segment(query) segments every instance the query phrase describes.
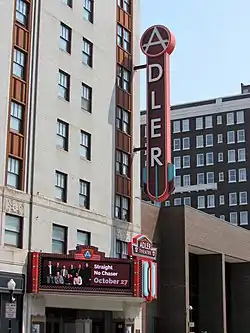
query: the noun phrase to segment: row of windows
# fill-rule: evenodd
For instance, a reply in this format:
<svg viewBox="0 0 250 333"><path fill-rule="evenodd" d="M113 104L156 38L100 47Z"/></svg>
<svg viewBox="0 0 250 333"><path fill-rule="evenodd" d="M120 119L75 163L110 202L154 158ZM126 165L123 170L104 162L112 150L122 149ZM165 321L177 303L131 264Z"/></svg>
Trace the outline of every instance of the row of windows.
<svg viewBox="0 0 250 333"><path fill-rule="evenodd" d="M88 21L92 23L93 23L94 11L94 0L82 0L83 6L83 18ZM61 0L63 4L67 5L68 7L73 8L73 0Z"/></svg>
<svg viewBox="0 0 250 333"><path fill-rule="evenodd" d="M226 117L226 124L229 125L240 124L244 123L244 111L238 111L236 112L229 112L224 115L218 115L216 119L216 125L220 125L223 124L223 118ZM199 117L195 118L196 124L195 130L201 130L205 128L207 129L209 128L213 128L213 117L214 116L211 115L203 117ZM173 131L174 133L185 132L190 131L190 119L183 119L182 121L180 120L173 121Z"/></svg>
<svg viewBox="0 0 250 333"><path fill-rule="evenodd" d="M22 217L6 214L5 219L5 225L4 244L8 246L19 248L23 248L23 221ZM68 228L66 227L55 224L53 224L52 231L52 253L66 254L67 250ZM128 243L118 240L116 242L116 258L127 258L128 254ZM81 230L77 230L77 245L91 245L91 233Z"/></svg>
<svg viewBox="0 0 250 333"><path fill-rule="evenodd" d="M248 204L248 193L245 191L237 193L238 192L229 193L228 198L228 203L227 203L229 206L246 205ZM197 199L197 209L214 208L215 206L215 195L208 195L207 198L207 206L206 208L206 203L205 196L198 196ZM191 206L191 197L184 197L183 201L184 205L188 205ZM225 196L220 194L219 199L219 205L225 205ZM181 198L175 198L174 201L174 206L178 206L182 204L182 202ZM167 201L166 206L169 206L171 202Z"/></svg>
<svg viewBox="0 0 250 333"><path fill-rule="evenodd" d="M216 182L214 172L209 172L205 173L198 173L196 176L196 185L212 184ZM175 177L175 187L179 187L184 186L182 187L187 187L192 185L191 180L191 176L190 174L186 174L181 177L180 175L179 175ZM228 183L233 183L237 182L237 174L236 170L229 170L228 173ZM244 168L238 170L238 180L239 182L243 182L247 181L246 169ZM224 173L219 171L218 176L218 181L223 183L224 179Z"/></svg>
<svg viewBox="0 0 250 333"><path fill-rule="evenodd" d="M196 155L196 165L197 167L210 166L214 165L215 162L223 162L224 160L224 155L222 152L218 153L217 157L217 161L214 160L214 152L210 152L205 154L201 153ZM188 155L181 156L175 156L174 159L174 163L176 170L183 168L190 168L191 166L191 156L189 155ZM236 151L234 150L229 150L228 153L228 163L232 163L236 162ZM246 161L246 156L244 148L237 151L238 155L238 162L242 162ZM182 165L181 162L181 158L182 160Z"/></svg>
<svg viewBox="0 0 250 333"><path fill-rule="evenodd" d="M70 101L70 97L71 91L70 92L71 79L70 75L62 70L59 70L59 74L58 89L59 87L58 95L63 99L69 102ZM117 83L118 87L128 92L130 92L131 87L130 76L130 72L123 67L119 65L117 67ZM90 113L92 112L92 88L86 84L82 83L81 105L82 109L83 109Z"/></svg>
<svg viewBox="0 0 250 333"><path fill-rule="evenodd" d="M214 135L212 134L211 134L204 135L200 135L196 136L196 148L211 147L214 145ZM237 136L237 143L240 143L245 142L245 131L246 130L242 129L241 130L237 130L237 132L233 131L228 131L227 134L227 144L234 144L235 142L235 133ZM182 146L181 143L181 139L177 138L173 140L173 149L174 151L187 150L191 148L190 137L186 137L182 138ZM223 134L218 134L217 137L217 143L223 143Z"/></svg>
<svg viewBox="0 0 250 333"><path fill-rule="evenodd" d="M197 183L197 185L212 184L216 182L214 172L207 172L206 174L204 173L197 173L196 179ZM183 175L183 181L181 181L181 176L179 175L175 177L175 185L176 187L183 186L190 186L191 184L191 175L187 174ZM237 181L237 170L235 169L230 169L232 170L228 170L228 183L236 183ZM247 181L247 177L246 168L240 168L242 169L238 169L238 182L243 182ZM222 182L225 180L224 177L224 172L219 172L218 175L218 182ZM205 174L206 176L206 181L205 178Z"/></svg>
<svg viewBox="0 0 250 333"><path fill-rule="evenodd" d="M229 217L230 224L231 223L235 225L239 225L238 224L242 226L244 225L248 225L248 211L240 211L239 213L237 212L230 212ZM199 196L197 199L197 208L204 209L206 208L206 200L205 196ZM214 208L214 204L213 206L214 200L213 195L209 195L211 196L207 196L207 208ZM191 197L184 197L183 200L183 204L189 206L191 206ZM174 206L178 206L182 204L182 200L181 198L177 198L175 199L174 200ZM166 201L164 206L170 206L170 201ZM225 215L220 215L219 218L223 220L225 220ZM215 216L215 213L211 215Z"/></svg>
<svg viewBox="0 0 250 333"><path fill-rule="evenodd" d="M20 166L20 160L10 157L8 161L7 185L18 189L20 186L20 177L21 173ZM55 174L56 179L55 182L55 198L63 202L67 202L68 180L68 175L60 171L56 171ZM130 221L130 199L124 196L116 195L115 208L115 218L125 221ZM79 206L83 207L86 209L90 209L90 182L79 179ZM124 172L128 172L127 167L122 160L121 165L122 165L118 171Z"/></svg>
<svg viewBox="0 0 250 333"><path fill-rule="evenodd" d="M72 29L68 26L62 22L61 21L60 28L60 49L70 54L71 54L72 38ZM131 51L131 33L119 24L118 23L117 30L117 44L126 51L130 53ZM93 43L87 39L83 37L82 42L82 63L92 68L93 66Z"/></svg>

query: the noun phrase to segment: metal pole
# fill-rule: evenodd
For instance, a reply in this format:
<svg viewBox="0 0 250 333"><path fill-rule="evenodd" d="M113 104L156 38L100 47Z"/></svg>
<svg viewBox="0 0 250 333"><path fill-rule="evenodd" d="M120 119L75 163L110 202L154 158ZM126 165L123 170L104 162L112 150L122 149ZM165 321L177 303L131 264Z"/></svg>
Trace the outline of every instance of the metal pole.
<svg viewBox="0 0 250 333"><path fill-rule="evenodd" d="M13 332L12 331L12 324L11 319L9 319L8 332L9 333Z"/></svg>

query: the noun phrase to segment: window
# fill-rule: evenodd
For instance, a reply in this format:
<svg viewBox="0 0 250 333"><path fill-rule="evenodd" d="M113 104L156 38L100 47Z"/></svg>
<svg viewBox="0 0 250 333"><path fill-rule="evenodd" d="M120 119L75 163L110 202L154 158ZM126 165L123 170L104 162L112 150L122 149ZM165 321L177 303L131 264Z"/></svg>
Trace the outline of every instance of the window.
<svg viewBox="0 0 250 333"><path fill-rule="evenodd" d="M239 195L239 197L240 205L244 205L248 203L248 198L247 193L245 190L244 192L240 192Z"/></svg>
<svg viewBox="0 0 250 333"><path fill-rule="evenodd" d="M175 187L180 187L181 185L181 176L175 176L174 181Z"/></svg>
<svg viewBox="0 0 250 333"><path fill-rule="evenodd" d="M217 137L217 143L223 143L223 135L222 134L218 134Z"/></svg>
<svg viewBox="0 0 250 333"><path fill-rule="evenodd" d="M86 209L90 209L90 182L83 180L80 179L79 182L79 188L80 186L79 193L79 204L80 206L85 208Z"/></svg>
<svg viewBox="0 0 250 333"><path fill-rule="evenodd" d="M118 0L118 6L120 7L126 12L130 14L131 10L131 0Z"/></svg>
<svg viewBox="0 0 250 333"><path fill-rule="evenodd" d="M206 116L205 119L205 128L212 128L213 126L212 120L212 116Z"/></svg>
<svg viewBox="0 0 250 333"><path fill-rule="evenodd" d="M248 211L241 211L240 214L240 225L248 225Z"/></svg>
<svg viewBox="0 0 250 333"><path fill-rule="evenodd" d="M124 241L118 240L116 240L116 258L122 258L127 259L128 257L128 243Z"/></svg>
<svg viewBox="0 0 250 333"><path fill-rule="evenodd" d="M117 107L116 114L116 127L120 130L128 134L130 134L130 113L124 109ZM146 127L145 128L146 130Z"/></svg>
<svg viewBox="0 0 250 333"><path fill-rule="evenodd" d="M25 80L25 74L26 58L26 54L22 51L15 48L14 51L13 71L13 75L14 75L19 78L23 80Z"/></svg>
<svg viewBox="0 0 250 333"><path fill-rule="evenodd" d="M224 205L225 203L224 195L220 195L219 198L219 203L220 205Z"/></svg>
<svg viewBox="0 0 250 333"><path fill-rule="evenodd" d="M65 122L64 122L59 119L57 119L57 147L58 147L66 151L68 151L68 143L69 129L69 125Z"/></svg>
<svg viewBox="0 0 250 333"><path fill-rule="evenodd" d="M190 138L189 137L185 137L182 139L183 149L183 150L187 150L190 149Z"/></svg>
<svg viewBox="0 0 250 333"><path fill-rule="evenodd" d="M213 134L207 134L206 137L206 145L207 147L212 146L213 146Z"/></svg>
<svg viewBox="0 0 250 333"><path fill-rule="evenodd" d="M191 206L191 197L184 197L184 205L189 206Z"/></svg>
<svg viewBox="0 0 250 333"><path fill-rule="evenodd" d="M174 143L173 141L174 145L173 144L174 147L174 151L180 151L181 147L181 143L180 139L174 139Z"/></svg>
<svg viewBox="0 0 250 333"><path fill-rule="evenodd" d="M206 165L213 165L214 161L213 160L213 152L209 152L211 153L206 153Z"/></svg>
<svg viewBox="0 0 250 333"><path fill-rule="evenodd" d="M197 207L198 209L202 209L205 208L205 197L203 196L198 196L197 201Z"/></svg>
<svg viewBox="0 0 250 333"><path fill-rule="evenodd" d="M232 144L235 143L235 132L233 131L228 131L227 134L227 142L228 144Z"/></svg>
<svg viewBox="0 0 250 333"><path fill-rule="evenodd" d="M186 187L191 185L191 180L190 175L184 175L183 178L183 186Z"/></svg>
<svg viewBox="0 0 250 333"><path fill-rule="evenodd" d="M228 183L231 183L236 182L236 170L234 169L230 170L228 170Z"/></svg>
<svg viewBox="0 0 250 333"><path fill-rule="evenodd" d="M119 24L118 23L117 30L117 44L126 51L130 53L131 51L131 36L130 32L123 27Z"/></svg>
<svg viewBox="0 0 250 333"><path fill-rule="evenodd" d="M182 132L190 131L189 130L189 119L186 119L182 120Z"/></svg>
<svg viewBox="0 0 250 333"><path fill-rule="evenodd" d="M218 153L218 162L223 162L223 152L219 152L221 153Z"/></svg>
<svg viewBox="0 0 250 333"><path fill-rule="evenodd" d="M59 96L67 101L69 101L70 97L70 75L65 72L64 72L61 70L59 70L59 80L58 84L59 88Z"/></svg>
<svg viewBox="0 0 250 333"><path fill-rule="evenodd" d="M61 172L57 171L56 172L56 181L55 185L56 195L56 199L61 200L59 201L66 202L67 200L67 175Z"/></svg>
<svg viewBox="0 0 250 333"><path fill-rule="evenodd" d="M180 131L180 121L174 121L173 124L173 133L179 133Z"/></svg>
<svg viewBox="0 0 250 333"><path fill-rule="evenodd" d="M197 162L197 167L202 166L204 166L204 154L197 154L196 158Z"/></svg>
<svg viewBox="0 0 250 333"><path fill-rule="evenodd" d="M130 220L130 199L126 197L118 195L116 195L115 206L115 218L125 221L129 222Z"/></svg>
<svg viewBox="0 0 250 333"><path fill-rule="evenodd" d="M91 233L85 231L77 230L77 245L91 245Z"/></svg>
<svg viewBox="0 0 250 333"><path fill-rule="evenodd" d="M207 208L214 208L215 206L215 196L213 195L208 195L207 198Z"/></svg>
<svg viewBox="0 0 250 333"><path fill-rule="evenodd" d="M62 0L62 3L70 7L71 9L72 7L72 0Z"/></svg>
<svg viewBox="0 0 250 333"><path fill-rule="evenodd" d="M71 43L72 29L68 26L61 22L60 42L60 49L70 54L71 52Z"/></svg>
<svg viewBox="0 0 250 333"><path fill-rule="evenodd" d="M94 5L94 1L92 0L83 0L83 18L88 21L92 23L93 23L93 19Z"/></svg>
<svg viewBox="0 0 250 333"><path fill-rule="evenodd" d="M183 168L189 168L190 166L190 157L188 154L187 156L183 156Z"/></svg>
<svg viewBox="0 0 250 333"><path fill-rule="evenodd" d="M28 3L26 1L22 0L16 0L16 21L26 27L27 27L28 23Z"/></svg>
<svg viewBox="0 0 250 333"><path fill-rule="evenodd" d="M21 217L7 214L5 216L5 228L4 241L4 245L11 246L18 248L22 248L22 219Z"/></svg>
<svg viewBox="0 0 250 333"><path fill-rule="evenodd" d="M81 108L90 113L92 112L92 88L87 85L83 83L82 84L82 89L81 104Z"/></svg>
<svg viewBox="0 0 250 333"><path fill-rule="evenodd" d="M237 115L237 124L245 123L244 122L244 111L238 111L236 115Z"/></svg>
<svg viewBox="0 0 250 333"><path fill-rule="evenodd" d="M10 123L10 128L15 131L19 133L22 133L23 131L23 113L24 109L23 105L19 104L15 102L11 102L11 106Z"/></svg>
<svg viewBox="0 0 250 333"><path fill-rule="evenodd" d="M232 112L228 113L227 114L227 125L234 125L234 113Z"/></svg>
<svg viewBox="0 0 250 333"><path fill-rule="evenodd" d="M124 175L128 177L130 176L130 169L129 171L130 162L129 164L130 159L129 154L123 152L119 150L116 150L116 172L122 175Z"/></svg>
<svg viewBox="0 0 250 333"><path fill-rule="evenodd" d="M243 142L245 142L245 130L243 129L241 130L237 130L237 141L238 143Z"/></svg>
<svg viewBox="0 0 250 333"><path fill-rule="evenodd" d="M117 67L117 83L118 87L130 93L131 86L130 83L130 77L131 75L129 71L123 67L119 65Z"/></svg>
<svg viewBox="0 0 250 333"><path fill-rule="evenodd" d="M8 159L8 165L7 182L7 186L13 187L17 189L20 189L21 171L20 169L21 165L20 161L17 159L10 157Z"/></svg>
<svg viewBox="0 0 250 333"><path fill-rule="evenodd" d="M181 198L175 198L174 201L174 206L180 206L181 204Z"/></svg>
<svg viewBox="0 0 250 333"><path fill-rule="evenodd" d="M228 163L231 163L236 162L235 150L228 150Z"/></svg>
<svg viewBox="0 0 250 333"><path fill-rule="evenodd" d="M236 206L237 204L237 193L235 192L233 193L229 193L229 206Z"/></svg>
<svg viewBox="0 0 250 333"><path fill-rule="evenodd" d="M196 137L196 148L200 148L204 147L204 140L203 135L199 135L197 136Z"/></svg>
<svg viewBox="0 0 250 333"><path fill-rule="evenodd" d="M245 148L240 148L242 149L238 149L238 162L241 162L246 161L246 155Z"/></svg>
<svg viewBox="0 0 250 333"><path fill-rule="evenodd" d="M197 184L199 185L203 185L205 182L204 177L204 173L198 173L197 176Z"/></svg>
<svg viewBox="0 0 250 333"><path fill-rule="evenodd" d="M237 225L238 221L237 220L237 212L231 212L230 215L230 223L233 223L231 224Z"/></svg>
<svg viewBox="0 0 250 333"><path fill-rule="evenodd" d="M217 117L217 125L223 124L222 123L222 116L220 115L218 116Z"/></svg>
<svg viewBox="0 0 250 333"><path fill-rule="evenodd" d="M68 228L53 224L52 231L52 253L65 254L67 253L67 229Z"/></svg>
<svg viewBox="0 0 250 333"><path fill-rule="evenodd" d="M213 184L214 182L214 172L207 172L207 184Z"/></svg>
<svg viewBox="0 0 250 333"><path fill-rule="evenodd" d="M202 117L198 117L197 119L196 117L196 130L203 129L203 118Z"/></svg>
<svg viewBox="0 0 250 333"><path fill-rule="evenodd" d="M181 167L181 159L179 155L178 157L174 157L174 163L175 169L180 169Z"/></svg>
<svg viewBox="0 0 250 333"><path fill-rule="evenodd" d="M91 134L88 133L82 130L81 129L80 136L80 156L90 161L91 159Z"/></svg>
<svg viewBox="0 0 250 333"><path fill-rule="evenodd" d="M246 170L246 168L243 168L238 170L239 182L242 182L247 181ZM236 170L235 173L236 174ZM235 176L236 179L236 175Z"/></svg>
<svg viewBox="0 0 250 333"><path fill-rule="evenodd" d="M219 178L218 176L219 182L223 182L224 180L224 173L223 172L219 172Z"/></svg>
<svg viewBox="0 0 250 333"><path fill-rule="evenodd" d="M82 52L82 60L83 64L88 65L86 66L92 67L93 63L93 44L88 40L84 38L83 37Z"/></svg>

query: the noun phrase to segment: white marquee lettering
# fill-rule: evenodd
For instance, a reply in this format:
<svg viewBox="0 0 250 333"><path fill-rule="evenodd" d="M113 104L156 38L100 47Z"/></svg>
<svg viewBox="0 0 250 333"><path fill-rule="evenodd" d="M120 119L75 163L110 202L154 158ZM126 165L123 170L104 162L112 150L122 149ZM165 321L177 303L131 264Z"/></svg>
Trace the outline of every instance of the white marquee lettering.
<svg viewBox="0 0 250 333"><path fill-rule="evenodd" d="M157 133L154 131L159 130L161 129L161 124L157 124L159 125L155 124L161 122L161 118L153 118L155 119L151 119L151 138L154 138L161 137L161 133Z"/></svg>
<svg viewBox="0 0 250 333"><path fill-rule="evenodd" d="M151 110L153 110L160 109L161 107L161 105L156 105L156 93L157 92L153 91L151 93Z"/></svg>
<svg viewBox="0 0 250 333"><path fill-rule="evenodd" d="M162 153L162 152L161 148L157 147L152 147L151 150L151 161L150 166L153 167L157 164L159 166L163 166L163 164L160 160L159 158L161 157Z"/></svg>
<svg viewBox="0 0 250 333"><path fill-rule="evenodd" d="M163 69L161 65L159 64L150 64L148 69L148 82L150 83L155 82L160 80L163 74ZM158 72L158 76L153 77L153 72L152 70L153 68L157 68L159 73Z"/></svg>

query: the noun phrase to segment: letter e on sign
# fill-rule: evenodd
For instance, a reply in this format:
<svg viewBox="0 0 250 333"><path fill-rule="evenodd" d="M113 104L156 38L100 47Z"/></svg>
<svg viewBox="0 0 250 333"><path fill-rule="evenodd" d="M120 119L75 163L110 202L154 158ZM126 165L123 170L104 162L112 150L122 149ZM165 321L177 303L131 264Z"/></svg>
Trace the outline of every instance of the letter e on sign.
<svg viewBox="0 0 250 333"><path fill-rule="evenodd" d="M175 39L172 33L165 26L155 25L146 30L141 39L141 49L147 58L147 193L151 200L159 202L165 201L168 197L170 193L170 184L168 180L168 165L171 164L171 131L170 108L169 70L169 55L173 52L175 45Z"/></svg>

